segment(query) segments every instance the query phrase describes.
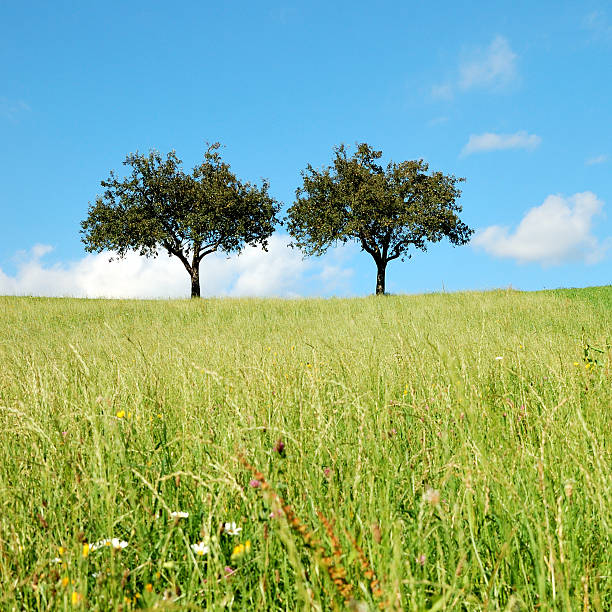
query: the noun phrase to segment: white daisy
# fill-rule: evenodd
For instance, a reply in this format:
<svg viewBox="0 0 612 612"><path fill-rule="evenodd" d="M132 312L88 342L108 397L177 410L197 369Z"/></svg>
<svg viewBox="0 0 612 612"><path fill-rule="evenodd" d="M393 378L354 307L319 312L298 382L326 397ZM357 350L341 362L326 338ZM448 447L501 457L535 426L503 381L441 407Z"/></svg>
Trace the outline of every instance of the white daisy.
<svg viewBox="0 0 612 612"><path fill-rule="evenodd" d="M209 546L208 546L202 541L198 543L191 544L191 548L196 555L202 556L206 555L209 551Z"/></svg>
<svg viewBox="0 0 612 612"><path fill-rule="evenodd" d="M241 527L237 527L236 522L228 522L224 523L224 532L230 535L239 535L242 530L242 528Z"/></svg>
<svg viewBox="0 0 612 612"><path fill-rule="evenodd" d="M187 518L189 517L189 513L188 512L178 511L174 511L169 514L170 518L179 519L183 518Z"/></svg>
<svg viewBox="0 0 612 612"><path fill-rule="evenodd" d="M125 548L129 545L126 541L120 540L117 538L110 539L105 539L94 543L89 546L89 551L94 551L98 549L106 546L111 547L115 550L120 550Z"/></svg>

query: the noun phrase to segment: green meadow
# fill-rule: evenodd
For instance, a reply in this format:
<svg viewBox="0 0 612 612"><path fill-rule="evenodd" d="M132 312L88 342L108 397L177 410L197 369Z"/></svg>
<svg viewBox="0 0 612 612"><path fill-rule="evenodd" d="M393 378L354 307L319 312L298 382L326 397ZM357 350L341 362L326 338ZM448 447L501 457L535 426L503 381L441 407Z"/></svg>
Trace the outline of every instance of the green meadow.
<svg viewBox="0 0 612 612"><path fill-rule="evenodd" d="M612 286L527 293L509 290L354 299L129 301L0 297L0 610L220 610L612 610Z"/></svg>

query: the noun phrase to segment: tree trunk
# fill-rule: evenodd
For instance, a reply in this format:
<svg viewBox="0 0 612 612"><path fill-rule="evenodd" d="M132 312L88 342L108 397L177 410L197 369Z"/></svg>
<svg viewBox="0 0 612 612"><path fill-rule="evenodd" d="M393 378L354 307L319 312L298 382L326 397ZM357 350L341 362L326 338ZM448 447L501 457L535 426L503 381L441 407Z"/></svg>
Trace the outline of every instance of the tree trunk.
<svg viewBox="0 0 612 612"><path fill-rule="evenodd" d="M191 272L191 298L200 298L200 287L199 268L198 264Z"/></svg>
<svg viewBox="0 0 612 612"><path fill-rule="evenodd" d="M386 262L382 261L377 263L377 268L376 291L376 295L384 295L385 291L385 284Z"/></svg>

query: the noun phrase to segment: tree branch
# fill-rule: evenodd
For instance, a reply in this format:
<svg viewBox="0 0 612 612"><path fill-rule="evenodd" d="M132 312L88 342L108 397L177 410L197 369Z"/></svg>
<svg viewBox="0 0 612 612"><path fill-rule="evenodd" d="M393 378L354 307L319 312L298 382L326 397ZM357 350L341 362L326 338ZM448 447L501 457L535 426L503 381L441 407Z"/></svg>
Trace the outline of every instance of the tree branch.
<svg viewBox="0 0 612 612"><path fill-rule="evenodd" d="M181 261L188 272L191 276L192 271L192 267L188 260L184 254L181 250L174 247L166 240L162 240L161 243L164 248L171 254L177 257Z"/></svg>
<svg viewBox="0 0 612 612"><path fill-rule="evenodd" d="M387 263L388 262L398 258L401 256L401 251L399 245L394 248L394 249L391 255L386 258Z"/></svg>

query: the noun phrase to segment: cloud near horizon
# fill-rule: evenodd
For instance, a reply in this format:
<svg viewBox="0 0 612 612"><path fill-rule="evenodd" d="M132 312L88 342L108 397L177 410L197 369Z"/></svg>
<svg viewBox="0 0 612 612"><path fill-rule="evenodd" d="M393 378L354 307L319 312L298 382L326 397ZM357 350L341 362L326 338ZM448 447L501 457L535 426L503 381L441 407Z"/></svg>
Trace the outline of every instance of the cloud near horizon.
<svg viewBox="0 0 612 612"><path fill-rule="evenodd" d="M492 133L474 134L470 135L468 142L463 148L461 152L462 157L476 153L513 149L521 149L532 150L536 148L541 144L542 140L540 136L533 134L529 134L524 129L511 134L502 134Z"/></svg>
<svg viewBox="0 0 612 612"><path fill-rule="evenodd" d="M593 217L602 213L603 203L594 193L588 191L565 198L560 195L549 195L541 205L530 209L525 215L514 232L510 231L508 227L492 226L479 230L471 241L471 245L499 258L510 258L522 263L536 262L546 266L572 262L582 262L592 264L602 260L610 246L610 237L600 243L592 233Z"/></svg>
<svg viewBox="0 0 612 612"><path fill-rule="evenodd" d="M48 245L36 245L28 251L21 251L17 257L17 270L15 275L8 275L0 268L0 294L58 297L155 298L178 298L189 297L190 287L189 277L179 260L164 254L154 259L148 259L131 252L125 258L108 262L113 253L89 254L74 262L47 264L42 259L54 249ZM346 245L334 248L321 258L303 259L300 251L289 248L289 237L275 234L269 241L268 251L249 246L239 255L226 256L219 254L208 255L201 263L202 296L262 297L266 296L293 297L304 295L345 294L349 292L349 281L354 271L345 265L353 247Z"/></svg>

